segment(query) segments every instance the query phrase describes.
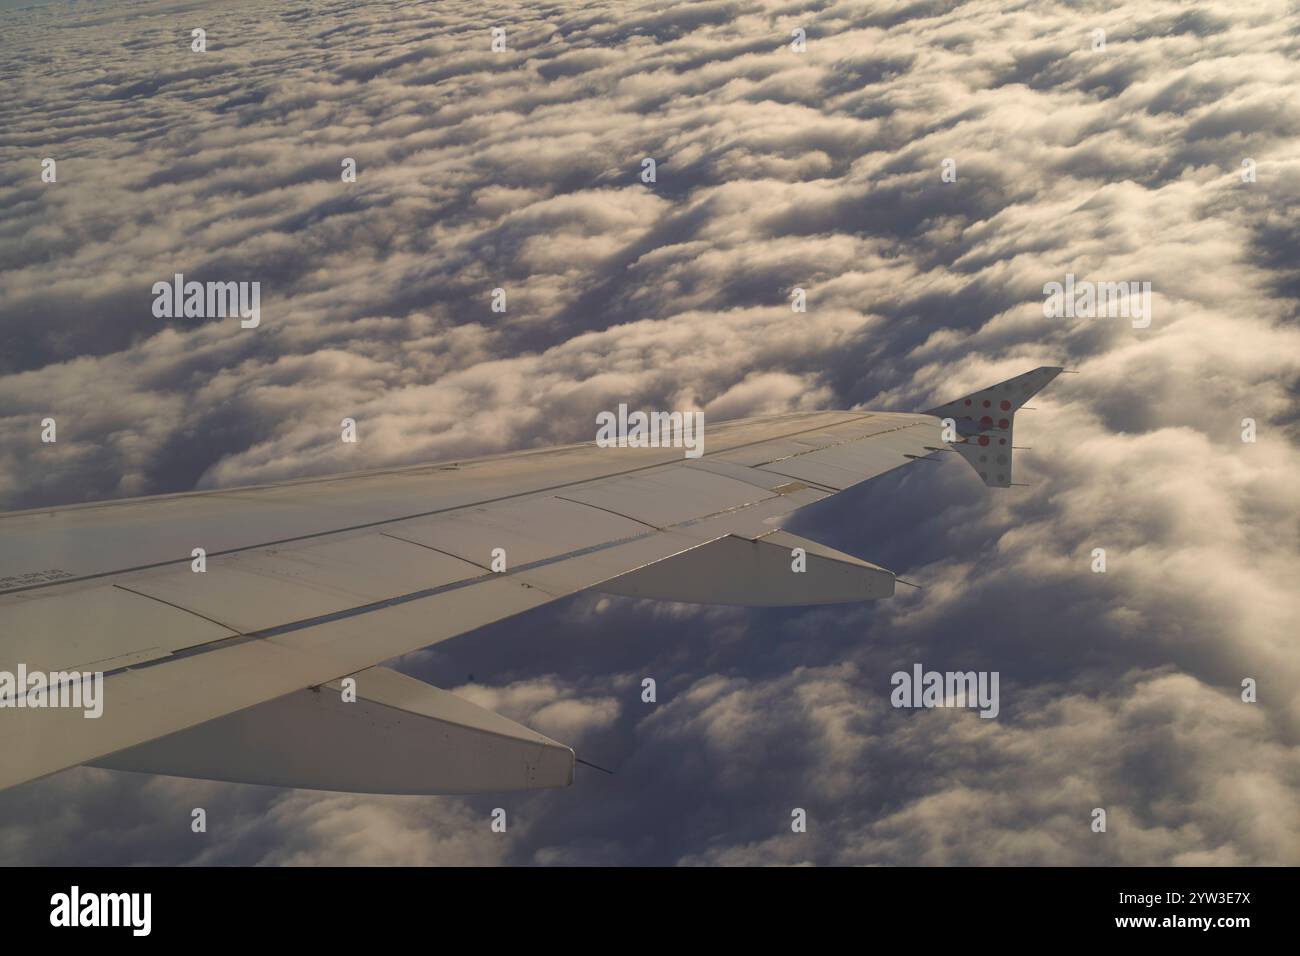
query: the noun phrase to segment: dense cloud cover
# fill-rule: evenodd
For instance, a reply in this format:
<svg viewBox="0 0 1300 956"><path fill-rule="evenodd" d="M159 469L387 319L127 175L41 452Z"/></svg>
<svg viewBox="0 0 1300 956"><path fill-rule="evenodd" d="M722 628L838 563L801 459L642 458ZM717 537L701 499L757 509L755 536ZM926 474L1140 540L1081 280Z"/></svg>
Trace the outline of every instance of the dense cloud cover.
<svg viewBox="0 0 1300 956"><path fill-rule="evenodd" d="M1072 367L1020 417L1017 488L986 490L960 461L890 475L798 516L791 529L890 567L925 587L873 606L754 612L580 596L406 658L400 667L561 739L614 776L587 771L566 792L464 799L330 795L76 770L0 794L0 862L1300 864L1300 703L1297 392L1300 363L1300 18L1288 2L974 3L290 3L60 3L7 16L0 52L0 506L9 509L254 482L591 439L595 412L618 405L703 409L710 420L813 408L925 408L1044 363ZM912 666L1001 672L1001 715L892 709L889 674ZM262 282L262 324L153 317L151 285L180 271L189 279ZM1044 318L1042 286L1069 272L1094 281L1151 281L1154 320ZM337 441L342 416L359 421L360 444ZM39 421L58 419L58 445L39 444ZM209 833L189 833L193 806L208 809ZM506 836L487 828L495 806L511 814ZM509 52L491 52L491 27L506 26ZM1090 832L1091 808L1108 809L1108 833ZM1259 680L1259 703L1240 701L1242 678ZM790 832L791 808L808 810L808 833ZM57 159L58 183L40 182L41 158ZM658 680L658 704L640 702L644 676ZM658 160L658 183L640 182L642 158ZM791 313L794 286L808 289L808 313ZM207 29L208 52L190 52L192 28ZM340 182L342 158L357 160L357 183ZM508 312L490 311L495 286L508 289ZM1093 548L1107 549L1108 572L1091 573ZM1241 441L1242 418L1258 422L1257 442ZM791 50L792 29L807 30L807 52Z"/></svg>

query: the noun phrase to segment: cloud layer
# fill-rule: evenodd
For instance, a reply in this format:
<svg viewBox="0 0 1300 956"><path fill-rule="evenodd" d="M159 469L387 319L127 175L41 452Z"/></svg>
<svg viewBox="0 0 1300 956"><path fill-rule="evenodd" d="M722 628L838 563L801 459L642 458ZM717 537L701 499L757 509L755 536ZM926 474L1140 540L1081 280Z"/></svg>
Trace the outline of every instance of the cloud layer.
<svg viewBox="0 0 1300 956"><path fill-rule="evenodd" d="M710 420L807 408L926 408L1043 363L1072 367L1020 417L1019 487L991 493L959 463L889 476L800 515L792 529L898 570L925 588L877 606L758 612L579 597L410 657L400 666L568 742L614 777L581 769L574 789L524 798L397 799L291 792L77 770L0 795L0 859L10 862L1293 864L1300 862L1300 684L1296 447L1300 233L1300 19L1287 3L996 3L340 3L51 5L13 15L0 46L0 422L0 507L17 508L248 483L591 439L595 412L618 404L703 409ZM889 674L917 663L1002 673L1002 714L890 708ZM153 317L151 285L180 271L189 279L262 282L262 325ZM1154 321L1043 318L1042 286L1065 277L1152 282ZM209 810L209 834L189 833L191 807ZM359 445L337 441L343 416L358 420ZM59 421L59 443L39 443L43 417ZM506 836L486 825L495 806L511 814ZM1092 808L1107 808L1108 833L1090 832ZM1239 700L1244 677L1259 681L1259 703ZM642 678L657 679L658 703L641 703ZM208 52L190 52L192 28L207 29ZM794 807L808 810L808 833L790 832ZM41 183L42 158L57 160L58 183ZM793 288L807 289L808 313L790 311ZM491 52L494 26L506 27L508 52ZM357 182L340 181L343 158L356 159ZM1096 547L1108 551L1105 575L1089 568ZM657 183L640 181L645 157L657 161ZM1241 441L1242 419L1257 422L1258 441Z"/></svg>

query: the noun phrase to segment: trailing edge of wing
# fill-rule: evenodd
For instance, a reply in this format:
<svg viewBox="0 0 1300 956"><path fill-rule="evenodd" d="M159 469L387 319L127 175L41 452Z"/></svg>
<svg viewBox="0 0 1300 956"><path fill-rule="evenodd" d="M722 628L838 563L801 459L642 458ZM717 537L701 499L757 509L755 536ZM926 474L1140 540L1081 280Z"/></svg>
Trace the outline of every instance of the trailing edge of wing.
<svg viewBox="0 0 1300 956"><path fill-rule="evenodd" d="M446 794L567 787L573 780L575 756L570 748L436 687L380 666L355 673L355 701L345 701L340 681L286 695L94 761L95 767L245 783L323 790L393 794Z"/></svg>

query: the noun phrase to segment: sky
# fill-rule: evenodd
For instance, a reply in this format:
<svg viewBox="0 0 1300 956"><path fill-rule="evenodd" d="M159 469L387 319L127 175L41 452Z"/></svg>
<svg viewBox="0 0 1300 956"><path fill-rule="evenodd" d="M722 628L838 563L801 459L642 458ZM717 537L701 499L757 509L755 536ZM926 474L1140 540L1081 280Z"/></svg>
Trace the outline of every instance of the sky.
<svg viewBox="0 0 1300 956"><path fill-rule="evenodd" d="M581 594L409 656L395 666L569 744L612 776L581 768L571 789L462 798L330 794L76 769L0 793L0 862L12 864L1221 865L1300 863L1300 698L1297 410L1300 406L1300 12L1283 2L488 2L106 2L5 10L0 57L0 510L262 482L591 440L595 412L619 406L703 410L707 421L816 409L922 410L1043 364L1069 368L1018 417L1017 488L986 489L960 460L892 473L797 514L789 530L896 570L922 587L873 604L776 610L703 607ZM892 708L889 674L915 665L1000 672L1001 713ZM178 272L193 280L260 281L262 323L154 317L152 285ZM1044 315L1045 283L1150 282L1152 321ZM357 446L337 441L342 416L365 423ZM60 422L57 446L38 446L43 417ZM192 808L207 810L208 832L190 832ZM490 831L493 808L508 809L507 833ZM656 678L658 702L641 702L642 678ZM791 832L792 808L807 810L807 833ZM807 312L791 310L793 288L807 290Z"/></svg>

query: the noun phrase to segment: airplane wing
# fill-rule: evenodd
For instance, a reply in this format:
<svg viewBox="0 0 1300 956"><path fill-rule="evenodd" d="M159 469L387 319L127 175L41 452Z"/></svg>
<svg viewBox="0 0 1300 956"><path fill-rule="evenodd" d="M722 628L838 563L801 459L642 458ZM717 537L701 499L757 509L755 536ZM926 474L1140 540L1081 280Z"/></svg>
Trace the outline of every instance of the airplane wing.
<svg viewBox="0 0 1300 956"><path fill-rule="evenodd" d="M586 589L689 602L749 605L814 604L891 596L893 572L779 530L789 513L868 479L944 450L936 417L960 420L953 444L982 474L980 438L1009 440L1013 411L1061 370L1046 367L923 414L818 411L710 426L705 455L687 459L680 449L570 446L454 462L248 487L0 514L0 789L79 765L281 786L379 793L459 793L564 786L573 781L574 755L568 747L432 686L378 664ZM985 425L966 412L1007 401ZM794 550L803 549L804 573L792 573ZM1005 473L1010 476L1010 443L1005 441Z"/></svg>

